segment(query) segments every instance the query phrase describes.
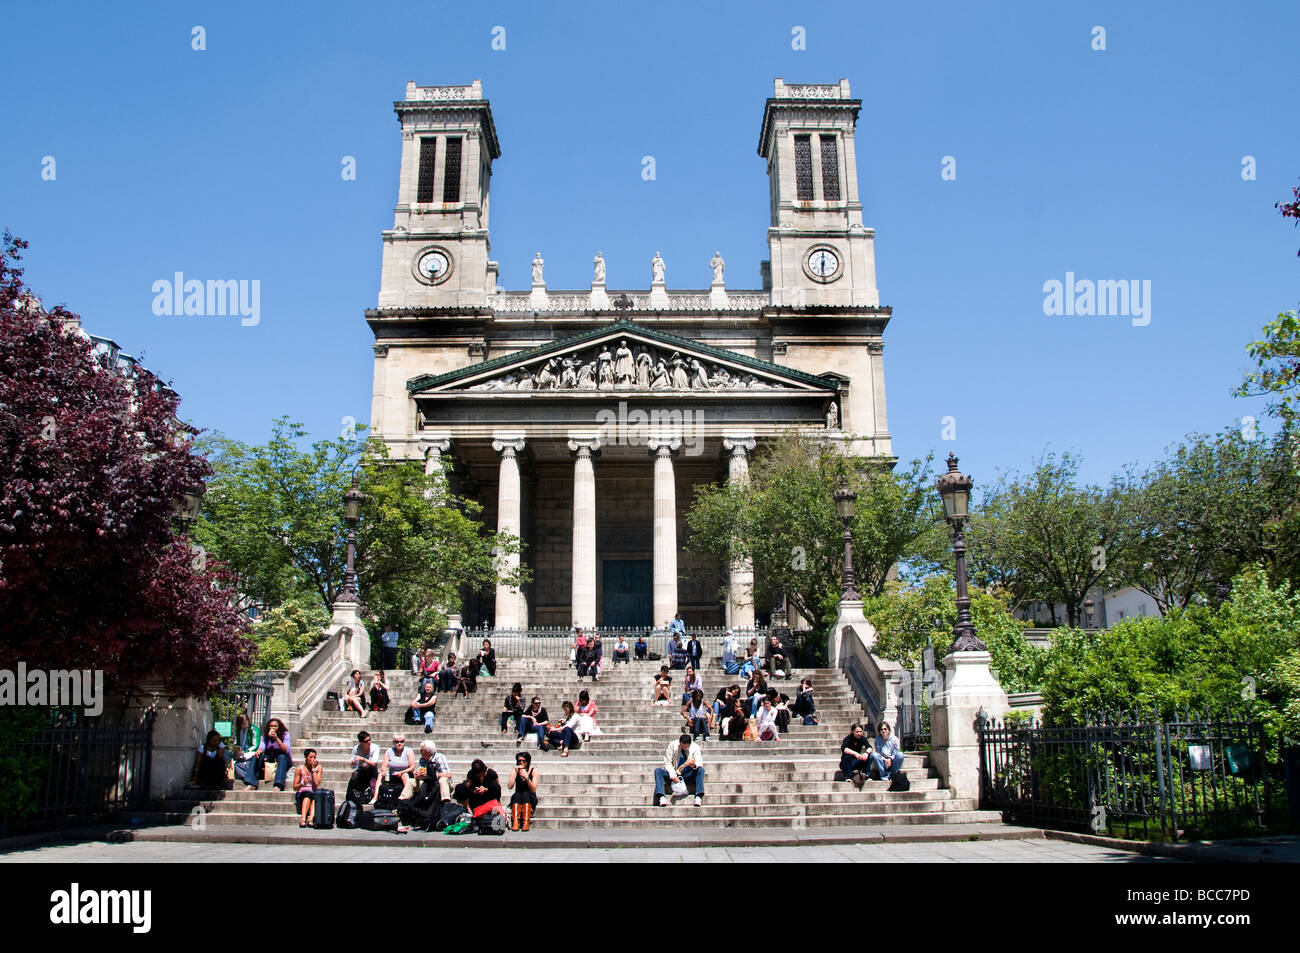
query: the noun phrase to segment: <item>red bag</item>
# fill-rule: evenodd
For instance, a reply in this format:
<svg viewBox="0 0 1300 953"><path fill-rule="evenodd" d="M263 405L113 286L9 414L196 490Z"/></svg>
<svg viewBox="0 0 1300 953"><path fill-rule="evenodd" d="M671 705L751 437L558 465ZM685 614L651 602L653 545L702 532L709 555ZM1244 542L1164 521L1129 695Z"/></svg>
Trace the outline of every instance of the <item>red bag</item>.
<svg viewBox="0 0 1300 953"><path fill-rule="evenodd" d="M504 816L505 812L499 800L492 800L481 805L474 809L472 817L476 820L481 817L494 811L499 812Z"/></svg>

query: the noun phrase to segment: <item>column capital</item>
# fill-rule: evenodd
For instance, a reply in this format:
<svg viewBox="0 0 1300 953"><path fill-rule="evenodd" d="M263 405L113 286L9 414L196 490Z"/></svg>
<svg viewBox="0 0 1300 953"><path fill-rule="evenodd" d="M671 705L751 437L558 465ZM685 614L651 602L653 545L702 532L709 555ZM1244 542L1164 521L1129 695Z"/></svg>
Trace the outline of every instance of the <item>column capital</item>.
<svg viewBox="0 0 1300 953"><path fill-rule="evenodd" d="M751 434L725 434L722 441L723 447L735 456L743 456L756 448L756 438Z"/></svg>
<svg viewBox="0 0 1300 953"><path fill-rule="evenodd" d="M598 436L592 435L572 435L568 442L568 446L573 456L580 458L585 457L589 458L600 454L601 442Z"/></svg>
<svg viewBox="0 0 1300 953"><path fill-rule="evenodd" d="M497 434L491 444L493 450L507 459L512 458L524 449L525 441L523 435L511 434Z"/></svg>
<svg viewBox="0 0 1300 953"><path fill-rule="evenodd" d="M440 453L446 453L450 451L450 434L436 434L423 436L417 443L417 450L427 458L436 450Z"/></svg>
<svg viewBox="0 0 1300 953"><path fill-rule="evenodd" d="M675 455L683 443L679 435L656 435L647 438L647 447L650 456L655 457Z"/></svg>

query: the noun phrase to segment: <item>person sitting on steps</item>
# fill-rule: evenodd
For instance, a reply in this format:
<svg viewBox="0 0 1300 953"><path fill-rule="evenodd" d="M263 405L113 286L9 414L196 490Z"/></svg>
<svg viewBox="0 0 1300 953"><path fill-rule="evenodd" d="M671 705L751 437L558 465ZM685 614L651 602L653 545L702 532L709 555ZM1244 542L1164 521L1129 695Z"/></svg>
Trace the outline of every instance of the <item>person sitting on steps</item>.
<svg viewBox="0 0 1300 953"><path fill-rule="evenodd" d="M787 678L791 677L789 654L787 648L778 636L770 635L766 665L767 671L775 677L782 677Z"/></svg>
<svg viewBox="0 0 1300 953"><path fill-rule="evenodd" d="M570 750L578 750L582 743L576 732L581 719L576 713L573 703L567 700L562 703L564 721L550 723L544 727L539 727L537 731L540 751L548 751L558 747L562 757L567 757Z"/></svg>
<svg viewBox="0 0 1300 953"><path fill-rule="evenodd" d="M537 731L539 727L544 728L548 722L548 713L538 696L533 696L528 707L518 721L518 735L517 746L522 743L525 737Z"/></svg>
<svg viewBox="0 0 1300 953"><path fill-rule="evenodd" d="M671 704L671 677L668 673L668 666L662 666L654 681L653 694L653 704L660 706L666 706Z"/></svg>
<svg viewBox="0 0 1300 953"><path fill-rule="evenodd" d="M639 661L646 660L648 647L644 634L638 636L634 646L635 658Z"/></svg>
<svg viewBox="0 0 1300 953"><path fill-rule="evenodd" d="M513 791L510 802L511 826L512 831L528 831L538 800L536 794L540 777L538 771L531 764L531 755L526 751L517 752L515 767L507 781L507 787Z"/></svg>
<svg viewBox="0 0 1300 953"><path fill-rule="evenodd" d="M582 646L577 651L577 676L579 681L589 675L596 681L598 675L600 658L596 640L594 636Z"/></svg>
<svg viewBox="0 0 1300 953"><path fill-rule="evenodd" d="M390 704L390 694L384 670L379 670L373 678L370 687L371 712L377 712L386 711Z"/></svg>
<svg viewBox="0 0 1300 953"><path fill-rule="evenodd" d="M801 680L795 700L791 708L793 714L802 718L805 725L815 725L820 724L815 714L816 708L813 698L813 686L812 679L804 676Z"/></svg>
<svg viewBox="0 0 1300 953"><path fill-rule="evenodd" d="M685 645L682 643L680 635L674 633L669 649L669 660L671 669L684 669L687 664L687 657Z"/></svg>
<svg viewBox="0 0 1300 953"><path fill-rule="evenodd" d="M855 723L851 726L849 734L840 742L841 757L839 767L845 779L861 789L871 768L870 745L869 739L865 735L861 724Z"/></svg>
<svg viewBox="0 0 1300 953"><path fill-rule="evenodd" d="M437 680L439 692L449 692L457 687L457 655L452 651L448 656L445 663L438 670Z"/></svg>
<svg viewBox="0 0 1300 953"><path fill-rule="evenodd" d="M363 720L367 717L364 705L365 686L359 669L353 669L345 687L344 702L345 710L350 709L355 710Z"/></svg>
<svg viewBox="0 0 1300 953"><path fill-rule="evenodd" d="M505 696L500 715L500 733L504 735L508 730L509 721L513 716L517 727L523 714L522 685L518 681L512 685L510 692Z"/></svg>
<svg viewBox="0 0 1300 953"><path fill-rule="evenodd" d="M592 734L603 734L597 723L597 704L591 700L589 692L585 689L580 691L576 710L577 720L576 732L584 743L589 742Z"/></svg>
<svg viewBox="0 0 1300 953"><path fill-rule="evenodd" d="M759 741L775 741L778 733L776 719L776 711L769 696L765 694L761 696L760 706L756 718L756 729Z"/></svg>
<svg viewBox="0 0 1300 953"><path fill-rule="evenodd" d="M768 699L775 714L775 722L779 733L787 733L790 720L790 713L788 705L789 697L773 688L769 688L766 693Z"/></svg>
<svg viewBox="0 0 1300 953"><path fill-rule="evenodd" d="M737 691L730 700L730 707L723 709L719 722L721 739L731 741L740 741L744 739L749 723L746 713L746 707L742 702Z"/></svg>
<svg viewBox="0 0 1300 953"><path fill-rule="evenodd" d="M467 698L469 694L476 693L477 679L481 669L481 661L477 656L469 660L456 674L456 683L453 698L463 695Z"/></svg>
<svg viewBox="0 0 1300 953"><path fill-rule="evenodd" d="M437 751L435 743L429 738L421 743L420 749L421 755L415 771L415 779L423 786L427 786L427 794L436 791L440 801L448 801L451 797L451 770L446 757Z"/></svg>
<svg viewBox="0 0 1300 953"><path fill-rule="evenodd" d="M480 672L485 668L489 677L495 677L497 668L497 658L490 639L484 639L478 657L480 665Z"/></svg>
<svg viewBox="0 0 1300 953"><path fill-rule="evenodd" d="M626 663L630 663L630 653L628 645L624 636L620 634L619 638L614 647L614 664L621 662Z"/></svg>
<svg viewBox="0 0 1300 953"><path fill-rule="evenodd" d="M874 744L875 750L870 752L871 768L871 778L876 779L887 779L894 782L905 760L898 742L892 737L890 724L883 720L877 724L877 733Z"/></svg>
<svg viewBox="0 0 1300 953"><path fill-rule="evenodd" d="M296 767L293 783L296 803L300 813L300 828L308 827L313 823L315 812L315 793L321 786L324 768L319 764L316 749L308 748L304 753L305 764Z"/></svg>
<svg viewBox="0 0 1300 953"><path fill-rule="evenodd" d="M402 790L398 798L409 798L414 794L416 786L415 777L416 764L414 754L406 747L404 735L394 735L392 747L384 753L380 773L385 782L402 784Z"/></svg>
<svg viewBox="0 0 1300 953"><path fill-rule="evenodd" d="M505 808L500 804L501 789L497 773L486 765L481 759L475 759L472 763L465 781L458 784L453 792L453 799L469 810L475 819L492 811L496 811L506 816Z"/></svg>
<svg viewBox="0 0 1300 953"><path fill-rule="evenodd" d="M221 734L214 729L207 733L204 744L198 748L190 782L192 784L208 788L224 788L226 777L227 753Z"/></svg>
<svg viewBox="0 0 1300 953"><path fill-rule="evenodd" d="M370 734L363 730L357 733L358 744L353 747L349 763L352 773L349 780L347 798L360 802L369 801L377 785L382 754L380 748L372 743ZM363 792L369 792L368 798Z"/></svg>
<svg viewBox="0 0 1300 953"><path fill-rule="evenodd" d="M257 750L257 762L256 773L259 778L263 775L265 761L274 761L276 765L274 780L274 786L277 790L284 791L289 770L293 763L290 735L283 722L278 718L273 717L268 721Z"/></svg>
<svg viewBox="0 0 1300 953"><path fill-rule="evenodd" d="M411 721L415 724L423 723L425 733L431 733L436 719L437 696L430 685L425 684L421 686L418 696L412 700L410 709Z"/></svg>
<svg viewBox="0 0 1300 953"><path fill-rule="evenodd" d="M701 807L704 790L704 769L701 749L689 734L682 733L676 741L670 741L665 752L664 765L655 769L655 791L658 807L668 806L669 800L666 789L680 780L686 783L688 790L693 784L695 792L694 806Z"/></svg>
<svg viewBox="0 0 1300 953"><path fill-rule="evenodd" d="M697 671L693 665L688 665L685 671L682 689L681 704L684 706L690 703L692 693L697 690L703 691L703 686L702 679L698 676Z"/></svg>
<svg viewBox="0 0 1300 953"><path fill-rule="evenodd" d="M724 711L730 709L733 702L740 694L740 686L732 684L719 689L712 705L715 724L721 727L721 720Z"/></svg>
<svg viewBox="0 0 1300 953"><path fill-rule="evenodd" d="M713 711L705 704L703 690L695 689L682 709L682 715L694 738L708 740L710 729L713 725Z"/></svg>
<svg viewBox="0 0 1300 953"><path fill-rule="evenodd" d="M243 782L246 790L255 790L261 778L258 776L256 751L260 735L257 728L253 726L247 714L242 712L236 717L233 742L234 746L234 761L233 772L236 779Z"/></svg>

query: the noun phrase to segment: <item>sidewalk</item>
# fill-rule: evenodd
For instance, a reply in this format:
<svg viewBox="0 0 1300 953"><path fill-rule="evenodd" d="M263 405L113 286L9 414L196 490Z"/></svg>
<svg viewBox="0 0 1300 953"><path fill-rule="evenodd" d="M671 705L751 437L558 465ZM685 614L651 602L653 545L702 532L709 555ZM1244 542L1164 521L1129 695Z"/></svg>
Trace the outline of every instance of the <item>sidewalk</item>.
<svg viewBox="0 0 1300 953"><path fill-rule="evenodd" d="M1065 841L1084 845L1104 847L1192 862L1211 863L1300 863L1300 836L1285 835L1277 837L1170 843L1152 843L1049 830L1042 833L1049 839Z"/></svg>
<svg viewBox="0 0 1300 953"><path fill-rule="evenodd" d="M113 842L228 843L310 846L351 846L380 844L387 847L568 848L679 848L889 844L937 842L1043 839L1043 831L1000 824L960 824L952 825L909 825L804 829L719 829L585 830L577 825L571 830L546 829L495 836L471 834L451 836L440 833L411 832L407 834L358 830L315 830L284 826L269 827L226 825L197 829L187 825L112 831L107 839Z"/></svg>

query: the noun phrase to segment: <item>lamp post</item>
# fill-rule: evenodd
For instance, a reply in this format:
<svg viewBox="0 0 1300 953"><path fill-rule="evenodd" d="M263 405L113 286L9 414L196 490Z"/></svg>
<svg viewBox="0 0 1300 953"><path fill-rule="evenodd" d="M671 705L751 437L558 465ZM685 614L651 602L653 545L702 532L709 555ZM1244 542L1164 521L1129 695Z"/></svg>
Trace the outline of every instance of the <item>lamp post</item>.
<svg viewBox="0 0 1300 953"><path fill-rule="evenodd" d="M978 638L971 616L966 567L966 545L964 537L964 524L969 517L969 498L973 480L958 470L958 459L951 451L947 459L948 471L938 479L936 487L941 497L946 518L953 528L957 594L957 620L953 630L954 640L949 648L948 653L979 651L987 651L987 646Z"/></svg>
<svg viewBox="0 0 1300 953"><path fill-rule="evenodd" d="M856 493L849 488L846 477L842 474L840 480L840 485L833 495L837 512L842 525L844 546L843 591L841 601L859 601L860 597L856 589L856 578L852 563L851 523L855 512Z"/></svg>
<svg viewBox="0 0 1300 953"><path fill-rule="evenodd" d="M356 526L360 519L361 505L366 498L359 488L359 475L354 471L351 488L343 495L345 507L345 521L348 526L346 567L343 585L336 597L336 603L357 603L359 598L355 568L355 556Z"/></svg>
<svg viewBox="0 0 1300 953"><path fill-rule="evenodd" d="M1084 601L1085 622L1085 626L1088 630L1093 628L1094 610L1095 605L1094 601L1090 598Z"/></svg>
<svg viewBox="0 0 1300 953"><path fill-rule="evenodd" d="M201 502L205 487L201 484L192 488L187 488L173 504L174 513L188 533L189 526L198 518Z"/></svg>

